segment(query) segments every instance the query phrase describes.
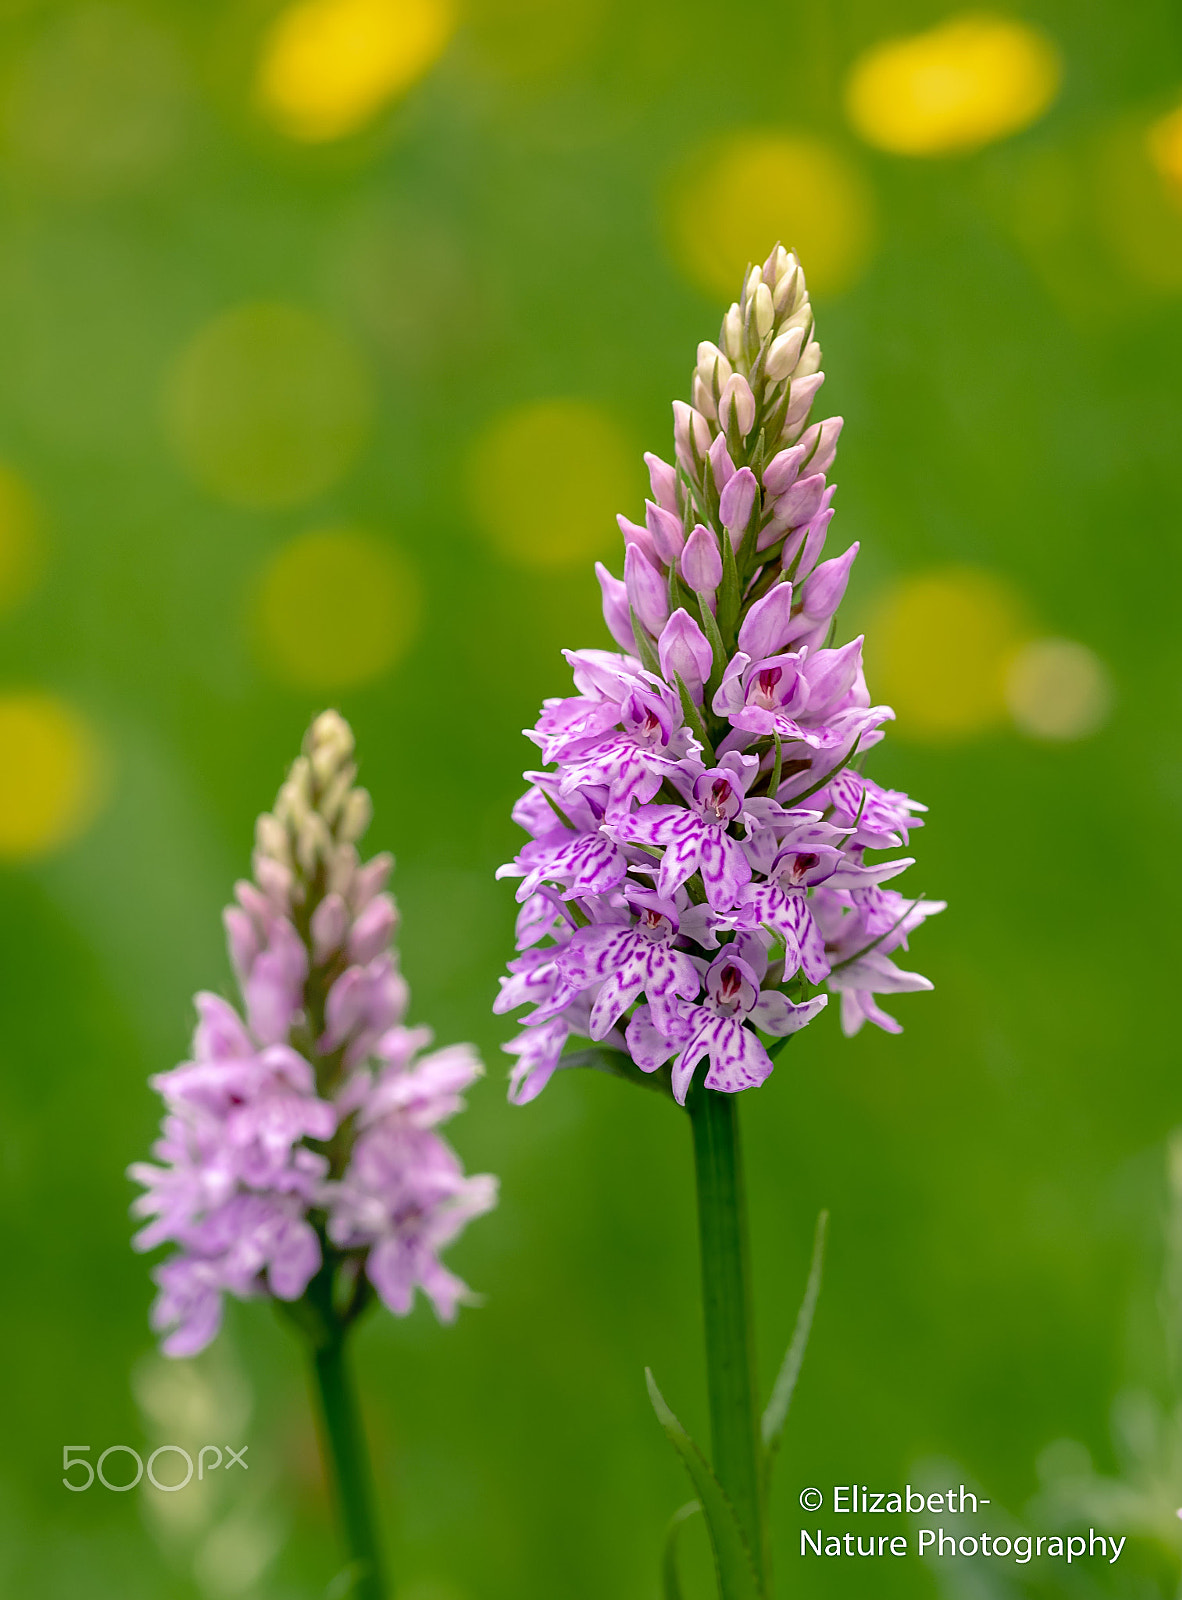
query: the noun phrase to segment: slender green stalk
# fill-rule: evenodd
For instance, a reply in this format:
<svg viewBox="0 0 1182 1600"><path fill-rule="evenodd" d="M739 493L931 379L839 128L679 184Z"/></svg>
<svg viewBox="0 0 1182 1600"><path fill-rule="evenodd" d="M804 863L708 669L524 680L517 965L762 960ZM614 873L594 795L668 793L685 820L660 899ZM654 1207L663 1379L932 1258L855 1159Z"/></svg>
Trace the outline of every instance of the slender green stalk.
<svg viewBox="0 0 1182 1600"><path fill-rule="evenodd" d="M376 1527L370 1466L359 1410L346 1357L346 1333L343 1327L328 1340L314 1345L312 1351L323 1457L345 1544L355 1575L349 1594L357 1600L388 1600Z"/></svg>
<svg viewBox="0 0 1182 1600"><path fill-rule="evenodd" d="M764 1511L752 1317L752 1302L746 1210L737 1115L737 1096L716 1092L695 1084L687 1100L693 1131L698 1200L703 1306L714 1473L732 1504L748 1543L764 1593L769 1590L770 1564Z"/></svg>

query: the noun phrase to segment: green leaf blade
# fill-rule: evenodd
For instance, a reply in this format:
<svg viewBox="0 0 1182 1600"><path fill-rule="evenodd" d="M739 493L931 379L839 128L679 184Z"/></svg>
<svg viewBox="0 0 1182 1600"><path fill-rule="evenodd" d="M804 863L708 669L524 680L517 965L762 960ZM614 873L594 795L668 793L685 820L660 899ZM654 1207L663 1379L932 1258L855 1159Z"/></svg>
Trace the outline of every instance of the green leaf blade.
<svg viewBox="0 0 1182 1600"><path fill-rule="evenodd" d="M704 632L711 646L713 657L713 668L704 694L708 704L721 681L729 661L729 656L723 642L717 621L709 606L703 601L701 607L702 624Z"/></svg>
<svg viewBox="0 0 1182 1600"><path fill-rule="evenodd" d="M629 611L633 633L638 655L643 667L660 677L660 667L657 655L653 648L649 635L641 623L634 608L630 607Z"/></svg>
<svg viewBox="0 0 1182 1600"><path fill-rule="evenodd" d="M680 674L674 673L675 683L680 698L684 722L701 744L703 754L710 766L716 765L717 758L701 714Z"/></svg>
<svg viewBox="0 0 1182 1600"><path fill-rule="evenodd" d="M722 580L717 593L717 622L720 633L724 641L733 640L737 627L741 600L740 587L734 549L728 532L724 529L719 540L723 566Z"/></svg>
<svg viewBox="0 0 1182 1600"><path fill-rule="evenodd" d="M686 1466L701 1503L711 1541L722 1600L767 1600L757 1577L750 1549L730 1502L705 1457L664 1400L650 1370L646 1368L646 1381L651 1402L666 1433Z"/></svg>

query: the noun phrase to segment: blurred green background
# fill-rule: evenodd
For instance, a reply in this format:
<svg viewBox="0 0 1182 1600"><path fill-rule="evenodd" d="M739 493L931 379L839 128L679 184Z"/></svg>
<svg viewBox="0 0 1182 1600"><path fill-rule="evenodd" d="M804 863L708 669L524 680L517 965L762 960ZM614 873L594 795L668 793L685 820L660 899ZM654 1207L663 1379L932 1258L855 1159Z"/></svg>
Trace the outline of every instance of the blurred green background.
<svg viewBox="0 0 1182 1600"><path fill-rule="evenodd" d="M1017 1518L1058 1463L1144 1482L1144 1527L1116 1567L1073 1576L1074 1594L1172 1595L1181 1547L1170 1429L1122 1457L1109 1420L1118 1395L1139 1387L1172 1404L1159 1304L1166 1134L1181 1118L1170 923L1182 778L1178 617L1182 312L1182 18L1173 0L1053 0L958 30L936 4L751 4L731 13L700 0L325 0L282 8L266 0L4 0L0 8L0 1030L4 1275L0 1592L30 1600L311 1600L338 1570L297 1347L265 1304L233 1306L223 1339L195 1363L163 1364L151 1349L147 1263L129 1250L127 1162L145 1156L159 1113L145 1078L185 1056L194 989L229 984L218 915L311 713L334 703L353 721L376 810L370 845L395 851L413 1019L480 1045L490 1070L451 1132L470 1169L501 1174L503 1202L450 1256L488 1302L441 1330L428 1311L369 1319L356 1348L403 1600L655 1600L660 1530L689 1488L647 1405L641 1369L651 1363L674 1409L705 1440L689 1131L675 1108L605 1078L563 1075L528 1109L504 1103L506 1023L488 1010L512 939L512 892L492 872L516 847L509 809L534 753L518 733L569 682L561 647L606 643L591 560L620 561L612 514L641 512L644 448L670 453L670 408L752 256L781 238L803 251L827 359L823 411L845 415L833 551L863 541L845 621L868 629L872 687L901 717L869 770L931 805L906 885L951 903L912 951L936 992L895 1003L907 1033L843 1040L832 1016L796 1041L759 1097L745 1096L762 1373L769 1384L795 1315L818 1207L832 1209L830 1269L773 1499L782 1590L803 1597L1009 1593L993 1574L798 1558L803 1485L902 1485L939 1457ZM249 1443L251 1470L170 1496L61 1488L62 1445ZM1058 1594L1066 1575L1030 1567L1027 1591Z"/></svg>

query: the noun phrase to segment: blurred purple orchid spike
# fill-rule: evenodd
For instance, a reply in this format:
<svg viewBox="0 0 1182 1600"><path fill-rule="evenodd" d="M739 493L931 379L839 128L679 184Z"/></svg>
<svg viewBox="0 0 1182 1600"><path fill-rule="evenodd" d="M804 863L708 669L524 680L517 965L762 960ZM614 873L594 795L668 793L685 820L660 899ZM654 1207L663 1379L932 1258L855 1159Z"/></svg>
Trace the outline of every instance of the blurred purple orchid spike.
<svg viewBox="0 0 1182 1600"><path fill-rule="evenodd" d="M192 1356L216 1337L226 1295L274 1297L311 1339L320 1383L326 1449L362 1596L384 1595L358 1428L341 1363L343 1336L375 1292L390 1311L405 1316L420 1288L443 1321L451 1321L469 1291L440 1261L440 1252L473 1219L496 1204L496 1179L467 1175L437 1127L463 1107L462 1094L483 1071L472 1047L458 1044L426 1055L432 1032L404 1025L409 996L391 944L399 917L385 885L393 864L388 854L361 863L355 844L370 822L370 796L355 785L352 731L339 715L328 711L314 721L274 807L258 819L253 880L240 882L224 920L245 1015L216 994L199 993L192 1060L151 1079L167 1108L154 1164L136 1163L128 1174L145 1188L132 1210L147 1221L133 1241L141 1251L169 1242L179 1249L153 1271L160 1290L150 1315L168 1356Z"/></svg>
<svg viewBox="0 0 1182 1600"><path fill-rule="evenodd" d="M274 806L258 821L253 881L240 882L224 920L246 1018L216 994L200 993L192 1060L151 1080L167 1106L162 1139L153 1151L162 1165L134 1164L129 1174L147 1189L132 1209L149 1220L134 1239L138 1250L175 1242L180 1252L155 1270L161 1292L152 1312L166 1355L191 1356L219 1331L224 1293L297 1301L331 1254L358 1286L367 1280L390 1310L404 1315L420 1287L443 1320L452 1320L466 1288L439 1263L438 1252L469 1220L495 1204L495 1179L467 1176L435 1126L463 1106L459 1096L483 1070L469 1045L421 1056L431 1032L403 1025L409 994L390 944L398 922L394 899L384 888L393 863L385 854L362 865L355 847L370 818L369 796L354 784L352 731L336 713L319 716Z"/></svg>
<svg viewBox="0 0 1182 1600"><path fill-rule="evenodd" d="M626 545L623 582L599 568L606 623L623 653L571 652L576 696L547 702L532 734L549 769L526 774L532 784L513 814L533 838L501 874L520 879L519 949L496 1009L533 1004L514 1043L510 1098L523 1103L540 1093L575 1035L619 1052L648 1074L672 1061L671 1090L683 1104L698 1061L707 1059L706 1086L730 1093L765 1081L776 1048L840 995L842 1028L852 1035L867 1021L900 1031L875 997L931 987L891 959L917 926L943 905L882 886L912 863L908 857L870 864L866 853L904 847L924 807L862 775L859 765L894 713L870 702L862 667L862 639L832 648L832 634L858 545L822 562L834 490L826 481L842 425L840 417L808 425L809 410L824 378L804 276L794 255L778 246L762 267L753 268L724 319L718 345L700 344L690 404L674 403L676 466L647 455L653 493L643 526L620 518ZM650 971L629 955L627 985L605 961L627 928L668 955ZM702 1012L714 1016L729 1045L701 1049ZM645 894L654 891L669 906L656 932ZM748 953L728 969L713 952L740 948ZM601 1003L606 988L629 996L625 1005Z"/></svg>

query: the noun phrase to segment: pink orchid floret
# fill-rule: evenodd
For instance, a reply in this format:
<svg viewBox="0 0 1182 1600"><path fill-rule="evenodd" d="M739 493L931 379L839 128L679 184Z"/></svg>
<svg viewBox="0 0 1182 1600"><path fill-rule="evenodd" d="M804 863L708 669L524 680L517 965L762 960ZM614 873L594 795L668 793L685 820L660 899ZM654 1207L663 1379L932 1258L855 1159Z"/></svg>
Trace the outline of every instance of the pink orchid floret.
<svg viewBox="0 0 1182 1600"><path fill-rule="evenodd" d="M455 1046L415 1059L426 1031L396 1028L382 1040L377 1053L384 1061L358 1113L358 1135L344 1177L324 1185L321 1192L328 1210L327 1235L340 1249L366 1251L366 1270L381 1299L396 1315L409 1312L416 1287L426 1293L441 1320L453 1321L459 1305L471 1296L465 1285L439 1262L439 1253L471 1220L496 1204L496 1180L487 1175L466 1177L455 1152L434 1129L463 1107L462 1093L483 1073L479 1059L469 1046Z"/></svg>
<svg viewBox="0 0 1182 1600"><path fill-rule="evenodd" d="M393 863L386 855L361 864L354 844L369 819L368 797L353 785L352 734L335 712L318 717L274 809L259 819L253 880L239 883L224 923L245 1014L217 995L199 993L192 1059L150 1080L167 1107L161 1137L152 1149L157 1163L135 1163L128 1174L146 1190L131 1207L145 1222L133 1241L138 1250L172 1242L179 1251L153 1270L159 1292L150 1317L168 1356L192 1356L216 1337L226 1295L299 1300L316 1274L348 1262L393 1312L406 1314L419 1288L448 1321L468 1292L438 1257L469 1220L495 1204L496 1179L468 1176L437 1127L464 1107L462 1095L483 1070L470 1046L452 1046L424 1056L431 1032L403 1025L409 994L391 946L399 915L385 886Z"/></svg>
<svg viewBox="0 0 1182 1600"><path fill-rule="evenodd" d="M606 626L621 651L569 651L575 694L547 702L533 731L544 761L513 814L530 839L498 875L519 879L518 949L494 1009L528 1008L511 1043L510 1097L520 1103L536 1096L578 1041L624 1053L644 1072L666 1071L674 1097L683 1104L697 1072L711 1089L734 1092L765 1082L780 1042L810 1023L836 994L847 1034L870 1021L892 1033L900 1027L875 998L931 987L892 959L923 920L944 907L883 886L913 863L908 856L871 856L905 847L924 807L864 776L862 762L894 715L867 690L860 637L835 644L836 620L859 545L822 560L834 509L829 479L842 419L808 422L824 377L804 278L795 256L778 246L761 267L752 268L715 344L701 344L689 403L674 403L674 464L646 454L652 491L641 522L619 518L625 544L623 579L598 566Z"/></svg>

